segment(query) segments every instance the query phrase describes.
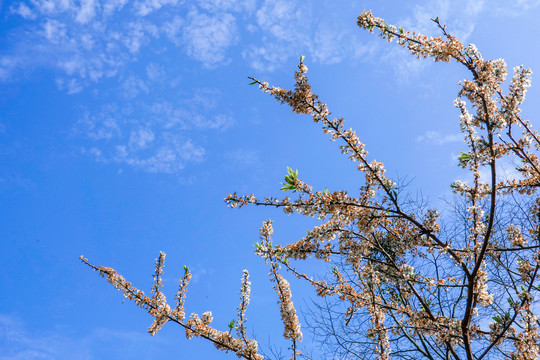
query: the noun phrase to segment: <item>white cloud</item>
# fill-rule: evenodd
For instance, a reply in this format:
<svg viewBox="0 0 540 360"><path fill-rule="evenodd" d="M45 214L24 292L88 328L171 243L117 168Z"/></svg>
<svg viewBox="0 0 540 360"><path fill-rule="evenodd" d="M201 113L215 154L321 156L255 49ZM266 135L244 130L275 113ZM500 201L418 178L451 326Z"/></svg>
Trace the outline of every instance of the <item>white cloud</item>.
<svg viewBox="0 0 540 360"><path fill-rule="evenodd" d="M185 3L185 1L179 0L144 0L142 1L138 1L135 5L138 15L145 16L151 13L160 9L164 6L175 6L180 5Z"/></svg>
<svg viewBox="0 0 540 360"><path fill-rule="evenodd" d="M225 11L234 11L238 12L245 11L250 12L256 9L256 0L196 0L199 7L207 11L219 13Z"/></svg>
<svg viewBox="0 0 540 360"><path fill-rule="evenodd" d="M160 122L164 128L169 129L173 128L185 130L191 129L214 130L224 130L230 127L234 124L234 120L230 115L223 113L214 113L218 103L216 99L220 96L219 92L208 89L202 89L195 92L192 98L183 101L183 106L177 107L166 101L157 102L152 105L150 118Z"/></svg>
<svg viewBox="0 0 540 360"><path fill-rule="evenodd" d="M255 17L257 26L248 23L248 31L261 35L260 40L250 44L242 52L242 57L249 62L250 66L261 71L272 71L283 64L292 56L298 56L302 55L300 47L308 48L311 36L311 32L308 20L310 11L309 4L303 2L301 8L298 2L280 0L276 1L267 0L256 10Z"/></svg>
<svg viewBox="0 0 540 360"><path fill-rule="evenodd" d="M230 151L224 154L224 158L229 162L241 167L247 167L247 166L251 167L260 163L259 155L257 151L251 150L239 149L237 150Z"/></svg>
<svg viewBox="0 0 540 360"><path fill-rule="evenodd" d="M61 88L72 93L78 91L97 81L117 75L128 64L137 60L139 51L161 35L159 27L152 22L134 16L132 7L125 6L128 0L101 1L97 0L83 0L75 2L70 0L35 0L30 3L23 4L12 8L11 14L18 14L29 19L35 17L35 21L22 22L21 26L10 29L7 45L0 55L0 79L10 79L19 71L30 71L37 68L46 68L56 70L55 77L63 80L57 81ZM123 14L116 14L121 8L125 10ZM77 84L76 88L68 85Z"/></svg>
<svg viewBox="0 0 540 360"><path fill-rule="evenodd" d="M127 65L134 63L148 53L170 51L168 39L186 55L210 69L228 64L233 58L229 54L231 48L239 43L241 30L252 29L248 41L243 42L240 52L245 60L257 69L272 69L282 64L289 58L312 52L312 60L321 63L337 63L346 58L359 58L367 50L355 38L350 29L344 31L339 22L332 19L321 25L313 20L314 7L310 3L285 0L266 0L258 4L256 0L140 0L133 2L126 0L34 0L12 7L11 14L35 20L23 22L19 28L13 29L13 40L0 57L0 79L9 79L16 70L30 71L37 68L46 68L65 72L55 75L61 88L71 93L82 91L86 87L102 80L124 74ZM327 11L316 8L320 13Z"/></svg>
<svg viewBox="0 0 540 360"><path fill-rule="evenodd" d="M418 136L416 139L417 142L423 142L431 144L440 145L456 142L463 142L463 134L453 134L443 135L438 131L427 131L424 135Z"/></svg>
<svg viewBox="0 0 540 360"><path fill-rule="evenodd" d="M66 28L65 24L53 19L48 19L43 26L43 33L46 39L53 43L57 44L66 39Z"/></svg>
<svg viewBox="0 0 540 360"><path fill-rule="evenodd" d="M173 43L178 46L180 46L182 42L181 37L180 37L182 29L185 25L185 20L179 16L174 16L172 20L164 23L161 29L169 39Z"/></svg>
<svg viewBox="0 0 540 360"><path fill-rule="evenodd" d="M32 0L32 4L35 6L38 11L44 14L49 15L53 15L53 14L69 10L73 10L74 4L69 0Z"/></svg>
<svg viewBox="0 0 540 360"><path fill-rule="evenodd" d="M87 360L101 358L99 354L103 355L103 349L106 349L108 358L123 359L147 359L157 357L163 357L166 350L161 350L164 345L171 345L165 337L149 337L143 326L140 331L128 331L100 328L88 329L83 336L73 336L67 331L55 330L52 324L47 330L35 331L27 327L22 319L13 315L0 314L0 360Z"/></svg>
<svg viewBox="0 0 540 360"><path fill-rule="evenodd" d="M234 124L234 119L227 115L219 114L209 119L208 117L201 116L195 117L193 122L196 127L206 129L217 129L224 130L228 128Z"/></svg>
<svg viewBox="0 0 540 360"><path fill-rule="evenodd" d="M30 332L23 327L20 320L13 317L0 314L0 347L0 360L22 360L43 359L47 360L76 358L81 360L86 359L90 359L89 348L82 343L77 343L56 333L48 333L35 334Z"/></svg>
<svg viewBox="0 0 540 360"><path fill-rule="evenodd" d="M10 78L15 69L19 67L20 58L19 60L18 58L11 56L3 56L5 57L0 57L0 80L6 80Z"/></svg>
<svg viewBox="0 0 540 360"><path fill-rule="evenodd" d="M120 137L122 133L120 126L117 120L113 115L119 113L119 109L115 106L111 105L106 105L99 115L90 115L87 111L82 118L78 121L76 131L93 140L109 140Z"/></svg>
<svg viewBox="0 0 540 360"><path fill-rule="evenodd" d="M69 79L57 78L55 81L59 89L65 91L69 94L76 94L81 92L84 88L84 87L78 79L74 78Z"/></svg>
<svg viewBox="0 0 540 360"><path fill-rule="evenodd" d="M243 51L242 54L243 58L249 61L251 67L260 71L272 71L285 62L290 57L288 51L284 51L284 45L279 45L268 41L266 44L260 45L252 45Z"/></svg>
<svg viewBox="0 0 540 360"><path fill-rule="evenodd" d="M479 14L483 11L485 0L434 0L421 5L415 5L411 14L399 21L399 25L408 30L412 30L427 35L439 36L442 35L431 18L439 17L441 23L448 25L448 31L453 35L458 37L461 41L466 42L468 38L474 29Z"/></svg>
<svg viewBox="0 0 540 360"><path fill-rule="evenodd" d="M414 31L424 35L437 37L442 35L436 25L431 19L438 17L442 23L447 25L448 32L465 43L473 32L480 14L484 9L484 0L434 0L421 5L415 5L411 14L399 20L396 24L408 31ZM419 61L406 50L394 44L392 48L384 47L385 55L384 60L389 62L394 68L399 81L406 81L432 63L428 61Z"/></svg>
<svg viewBox="0 0 540 360"><path fill-rule="evenodd" d="M371 47L360 41L358 37L346 30L340 30L335 26L323 25L318 28L310 45L310 52L316 62L324 64L332 64L339 63L346 58L350 60L355 60L360 58L372 50Z"/></svg>
<svg viewBox="0 0 540 360"><path fill-rule="evenodd" d="M489 11L493 12L498 15L515 17L523 14L523 12L532 10L540 5L540 0L517 0L512 2L504 1L498 1L494 3L492 1L490 4Z"/></svg>
<svg viewBox="0 0 540 360"><path fill-rule="evenodd" d="M129 142L129 148L131 149L138 150L147 148L155 139L154 133L149 129L139 129L135 131L131 131Z"/></svg>
<svg viewBox="0 0 540 360"><path fill-rule="evenodd" d="M234 124L233 117L227 113L219 101L220 93L212 88L196 90L191 98L175 102L175 106L168 100L157 100L150 104L126 97L123 102L105 106L94 114L87 112L78 122L73 134L87 140L89 144L84 147L83 153L87 153L100 162L125 164L144 171L158 173L177 173L190 164L204 161L206 151L201 140L209 136L212 132L225 130ZM131 79L131 87L139 86L136 79Z"/></svg>
<svg viewBox="0 0 540 360"><path fill-rule="evenodd" d="M34 19L38 16L25 4L21 2L18 7L12 6L10 9L11 12L19 15L26 19Z"/></svg>
<svg viewBox="0 0 540 360"><path fill-rule="evenodd" d="M146 83L142 80L138 78L133 75L131 75L121 83L121 87L122 91L122 95L127 99L132 99L136 97L141 93L147 94L149 93L149 89Z"/></svg>
<svg viewBox="0 0 540 360"><path fill-rule="evenodd" d="M517 6L524 10L528 10L532 8L536 7L540 5L540 1L538 0L517 0L516 3Z"/></svg>
<svg viewBox="0 0 540 360"><path fill-rule="evenodd" d="M194 145L191 139L183 140L178 136L171 133L164 133L162 136L163 145L156 149L156 150L151 156L145 156L122 145L116 146L116 154L111 160L116 162L125 163L136 168L149 172L156 173L174 173L183 169L188 162L199 162L203 160L205 151L202 147Z"/></svg>
<svg viewBox="0 0 540 360"><path fill-rule="evenodd" d="M309 34L302 30L307 30L310 10L309 5L302 3L302 8L298 3L282 0L265 0L264 4L257 10L256 15L257 22L260 28L265 32L280 40L295 41L306 41Z"/></svg>
<svg viewBox="0 0 540 360"><path fill-rule="evenodd" d="M106 0L102 6L103 8L103 14L106 18L107 17L111 16L113 13L122 9L128 1L129 0Z"/></svg>
<svg viewBox="0 0 540 360"><path fill-rule="evenodd" d="M168 129L174 128L180 130L185 130L189 128L188 124L192 116L197 116L186 109L181 108L177 108L173 106L167 101L158 101L151 105L149 118L156 119L160 119L158 121L163 124L163 128Z"/></svg>
<svg viewBox="0 0 540 360"><path fill-rule="evenodd" d="M192 107L198 107L207 110L216 108L218 104L218 100L217 100L220 95L220 91L216 89L205 88L203 89L197 89L193 94L192 98L184 100Z"/></svg>
<svg viewBox="0 0 540 360"><path fill-rule="evenodd" d="M151 63L146 66L146 74L149 80L154 81L160 81L164 80L165 75L165 71L162 65Z"/></svg>
<svg viewBox="0 0 540 360"><path fill-rule="evenodd" d="M76 17L76 21L82 24L86 24L87 23L94 18L94 17L96 13L96 9L95 9L97 5L94 0L81 0L80 8L78 10Z"/></svg>
<svg viewBox="0 0 540 360"><path fill-rule="evenodd" d="M348 60L358 60L371 51L371 46L361 42L358 29L354 26L354 18L351 18L351 24L343 24L343 19L332 10L330 3L315 6L308 2L277 0L266 0L255 12L256 25L248 23L245 29L257 36L257 40L246 46L242 53L243 58L254 68L258 70L272 71L283 64L291 57L296 58L302 55L306 55L309 62L328 64L333 64Z"/></svg>
<svg viewBox="0 0 540 360"><path fill-rule="evenodd" d="M159 32L158 27L152 24L144 22L131 22L126 27L127 31L123 38L123 43L128 49L131 54L137 54L140 50L142 46L148 44L151 36L155 38L158 37Z"/></svg>
<svg viewBox="0 0 540 360"><path fill-rule="evenodd" d="M187 54L194 59L200 61L207 67L214 67L219 64L225 64L229 62L225 54L226 50L238 40L235 17L227 13L216 15L210 15L198 12L197 10L192 10L188 13L186 25L183 28L183 41L186 47Z"/></svg>

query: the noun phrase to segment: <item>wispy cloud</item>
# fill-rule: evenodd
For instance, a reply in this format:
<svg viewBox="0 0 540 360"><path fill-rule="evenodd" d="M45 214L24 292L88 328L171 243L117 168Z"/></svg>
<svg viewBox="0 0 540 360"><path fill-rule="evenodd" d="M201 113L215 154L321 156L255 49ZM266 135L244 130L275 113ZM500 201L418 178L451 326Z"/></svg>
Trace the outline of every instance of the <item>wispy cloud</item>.
<svg viewBox="0 0 540 360"><path fill-rule="evenodd" d="M490 6L489 10L497 14L505 16L510 16L514 17L519 16L525 11L529 11L540 6L540 0L518 0L510 2L500 0L495 2L495 6Z"/></svg>
<svg viewBox="0 0 540 360"><path fill-rule="evenodd" d="M119 123L114 115L119 113L118 107L114 105L105 105L101 112L97 115L92 115L87 111L78 122L77 130L83 133L92 140L107 140L120 137L122 135Z"/></svg>
<svg viewBox="0 0 540 360"><path fill-rule="evenodd" d="M155 147L149 156L145 156L141 154L141 150L146 150L152 143L154 139L153 134L149 141L144 143L142 147L138 143L134 144L130 142L128 146L122 145L116 146L111 158L105 159L101 157L101 153L97 153L99 160L123 163L148 172L155 173L174 173L183 169L186 163L193 162L199 162L203 159L205 151L202 147L194 145L191 139L185 139L173 133L166 132L161 135L163 145Z"/></svg>
<svg viewBox="0 0 540 360"><path fill-rule="evenodd" d="M23 20L22 25L9 31L11 40L0 54L0 79L7 79L17 70L26 70L38 67L47 67L63 71L62 81L56 81L65 91L76 92L94 82L117 75L130 63L137 60L142 49L148 47L155 50L168 45L154 40L168 39L186 55L210 69L226 65L233 59L231 49L240 54L253 68L272 70L302 52L318 63L337 63L347 59L360 59L373 50L373 45L359 42L357 27L342 26L343 18L338 18L326 3L315 5L297 0L215 0L139 0L132 2L125 0L82 0L77 2L65 0L31 0L9 7L8 16L20 16ZM510 5L501 1L496 1L487 6L485 0L436 0L425 4L413 6L411 13L398 21L402 27L429 34L437 31L429 19L437 16L447 24L450 32L466 42L474 30L480 14L486 12L505 12L509 14L527 11L540 5L540 0L518 0ZM395 50L387 58L396 64L396 71L402 75L418 72L422 66L403 51Z"/></svg>
<svg viewBox="0 0 540 360"><path fill-rule="evenodd" d="M302 47L307 48L308 46L311 31L309 22L310 4L305 2L278 0L277 1L265 0L255 13L256 26L251 26L250 30L256 34L262 34L262 41L252 43L245 48L242 53L243 58L249 62L250 66L258 70L272 71L287 61L292 55L297 56L303 55L299 51L305 51Z"/></svg>
<svg viewBox="0 0 540 360"><path fill-rule="evenodd" d="M316 31L310 45L310 51L316 62L324 64L334 64L339 63L346 59L351 60L357 60L370 53L374 50L374 46L361 42L357 36L352 35L349 31L342 29L338 29L336 25L333 25L321 25Z"/></svg>
<svg viewBox="0 0 540 360"><path fill-rule="evenodd" d="M527 10L540 6L540 1L538 0L517 0L515 4L523 10Z"/></svg>
<svg viewBox="0 0 540 360"><path fill-rule="evenodd" d="M187 21L183 30L183 40L185 44L187 53L192 58L201 62L208 67L214 67L218 64L228 63L230 60L226 57L225 52L228 48L237 42L238 38L235 17L227 13L216 15L210 15L202 13L196 10L188 12Z"/></svg>
<svg viewBox="0 0 540 360"><path fill-rule="evenodd" d="M98 5L95 0L81 0L79 9L77 11L76 18L75 16L76 21L82 24L85 24L92 20L96 14L96 8Z"/></svg>
<svg viewBox="0 0 540 360"><path fill-rule="evenodd" d="M416 5L410 15L399 20L399 25L409 30L413 30L422 34L436 36L441 36L431 19L437 17L447 26L449 33L460 39L463 43L467 44L478 23L482 14L491 13L507 16L517 16L528 10L540 6L540 0L518 0L513 2L476 0L471 1L459 0L437 0L428 2L424 5ZM428 61L419 62L405 50L396 47L385 58L392 63L400 80L407 81L413 75L419 72L431 63Z"/></svg>
<svg viewBox="0 0 540 360"><path fill-rule="evenodd" d="M140 92L135 92L125 97L125 102L111 103L102 107L100 111L92 113L88 111L80 118L74 130L74 134L89 141L84 152L96 158L99 162L124 164L144 171L156 173L175 173L181 171L188 164L204 161L206 151L200 139L202 133L206 137L211 131L224 131L235 123L233 117L220 107L220 92L212 89L198 89L191 98L178 101L175 105L167 100L155 100L149 104L140 100ZM138 86L140 79L134 78L127 83Z"/></svg>
<svg viewBox="0 0 540 360"><path fill-rule="evenodd" d="M151 63L146 66L146 73L149 80L154 81L163 81L165 77L165 71L162 65L153 63Z"/></svg>
<svg viewBox="0 0 540 360"><path fill-rule="evenodd" d="M23 3L19 3L18 6L12 5L10 8L10 12L14 14L18 14L19 15L25 19L35 19L37 16L35 12L30 9L27 5Z"/></svg>
<svg viewBox="0 0 540 360"><path fill-rule="evenodd" d="M246 167L253 168L253 166L259 164L260 160L258 152L254 150L250 149L236 149L238 150L229 151L223 155L226 161L240 167Z"/></svg>
<svg viewBox="0 0 540 360"><path fill-rule="evenodd" d="M301 2L281 0L265 0L262 6L257 10L256 14L257 24L261 30L277 39L291 41L297 41L308 37L308 32L299 30L307 30L309 25L309 14L311 10L309 4Z"/></svg>
<svg viewBox="0 0 540 360"><path fill-rule="evenodd" d="M155 173L173 173L181 171L187 164L199 162L204 159L205 149L201 146L194 143L189 134L177 130L169 131L157 123L149 124L145 127L136 128L137 124L145 121L129 118L114 117L111 113L103 112L101 116L90 119L85 119L78 124L84 127L100 130L87 133L94 142L88 151L99 162L125 164L144 171ZM118 123L128 131L120 132Z"/></svg>
<svg viewBox="0 0 540 360"><path fill-rule="evenodd" d="M12 79L19 72L25 73L37 68L48 68L57 71L57 85L70 93L75 93L96 82L122 74L130 63L136 62L143 48L158 50L168 44L154 41L169 39L188 56L210 68L227 63L229 59L226 55L227 50L239 41L235 16L225 12L204 11L183 1L171 0L149 0L130 3L125 0L102 1L96 0L84 0L77 2L62 0L37 0L13 5L7 16L23 18L21 25L11 29L5 47L0 53L0 80ZM162 7L173 11L166 13L159 12ZM230 7L224 3L215 5L225 8ZM201 9L208 8L206 3ZM243 5L245 9L251 6Z"/></svg>
<svg viewBox="0 0 540 360"><path fill-rule="evenodd" d="M164 338L150 337L142 331L123 331L104 329L91 329L82 336L78 337L69 334L69 331L61 331L51 328L45 331L31 331L19 317L12 315L0 314L0 360L69 360L73 359L86 360L102 358L100 352L106 349L107 356L111 358L133 359L148 358L163 355L160 349L166 341Z"/></svg>
<svg viewBox="0 0 540 360"><path fill-rule="evenodd" d="M257 2L256 0L196 0L197 5L202 9L212 12L219 13L226 11L233 12L245 12L249 13L253 12L256 8Z"/></svg>
<svg viewBox="0 0 540 360"><path fill-rule="evenodd" d="M165 6L173 6L185 3L185 1L177 0L143 0L135 2L135 8L138 15L146 16L151 13L160 9Z"/></svg>
<svg viewBox="0 0 540 360"><path fill-rule="evenodd" d="M127 99L132 99L136 97L141 93L148 94L149 88L145 82L141 79L133 75L129 75L126 79L122 81L121 85L122 91L122 95Z"/></svg>
<svg viewBox="0 0 540 360"><path fill-rule="evenodd" d="M55 359L67 359L71 358L84 359L90 359L88 347L81 343L77 344L64 337L59 334L55 333L36 334L26 330L20 320L14 317L0 314L0 360L8 360Z"/></svg>
<svg viewBox="0 0 540 360"><path fill-rule="evenodd" d="M179 56L179 64L190 58L197 71L206 72L225 66L233 61L241 61L257 70L272 71L292 59L305 54L313 63L334 64L344 61L377 58L378 41L364 42L352 17L350 26L343 26L341 15L329 10L335 5L323 2L316 7L313 3L297 0L85 0L27 0L11 6L6 16L17 19L17 26L9 30L5 46L0 52L0 81L16 81L20 74L39 69L51 69L58 88L70 94L80 93L91 86L109 81L119 90L108 102L78 119L78 129L91 144L84 147L101 161L117 162L152 171L174 172L191 162L203 161L205 150L196 131L221 131L235 124L233 116L225 111L218 111L210 105L212 97L200 92L188 99L153 96L153 86L159 83L162 89L175 89L183 73L179 70L173 75L165 71L166 59ZM436 0L413 8L410 14L399 21L405 27L430 34L436 30L429 19L437 15L447 23L453 33L467 40L474 28L479 14L487 9L483 0L465 1ZM418 71L429 62L419 62L395 46L391 52L385 47L388 61L393 62L400 79ZM450 138L427 134L420 140L439 144L449 142ZM539 2L520 0L516 6L522 9L534 7Z"/></svg>
<svg viewBox="0 0 540 360"><path fill-rule="evenodd" d="M421 5L414 5L412 13L397 21L398 25L409 31L414 31L429 36L440 36L440 33L431 19L438 17L442 23L446 24L449 32L453 35L458 37L462 42L466 43L474 30L479 16L484 9L484 0L475 0L471 1L459 0L434 0ZM398 80L406 82L428 66L432 62L424 61L419 61L406 50L400 47L395 46L391 49L385 48L386 55L383 58L391 64L392 64L396 73Z"/></svg>
<svg viewBox="0 0 540 360"><path fill-rule="evenodd" d="M308 2L279 0L275 1L266 0L255 12L256 24L250 24L247 29L256 35L260 35L260 41L250 42L242 52L242 56L254 69L272 71L284 64L289 58L304 55L308 56L311 63L333 64L348 60L358 60L371 51L373 45L364 43L360 40L359 31L354 25L354 17L350 17L351 23L344 25L343 20L330 9L328 4L320 4L316 6Z"/></svg>
<svg viewBox="0 0 540 360"><path fill-rule="evenodd" d="M400 21L400 25L408 29L428 35L435 33L439 37L435 24L430 20L438 16L441 21L447 25L450 32L465 42L475 28L477 18L484 8L485 0L475 0L471 1L459 0L437 0L421 5L415 5L411 14Z"/></svg>
<svg viewBox="0 0 540 360"><path fill-rule="evenodd" d="M416 142L422 142L437 145L444 145L450 143L459 142L463 142L463 134L451 134L443 135L438 131L428 131L423 135L421 135L416 138Z"/></svg>

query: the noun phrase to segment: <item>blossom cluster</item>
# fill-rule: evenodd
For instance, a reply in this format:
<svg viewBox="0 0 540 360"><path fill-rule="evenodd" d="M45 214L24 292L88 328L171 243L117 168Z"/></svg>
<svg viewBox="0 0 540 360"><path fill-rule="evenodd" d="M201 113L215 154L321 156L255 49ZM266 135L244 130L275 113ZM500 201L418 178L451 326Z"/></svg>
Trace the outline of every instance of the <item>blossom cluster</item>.
<svg viewBox="0 0 540 360"><path fill-rule="evenodd" d="M272 221L263 222L254 251L269 264L284 328L283 337L292 342L292 360L300 354L299 343L303 336L288 281L278 270L283 269L312 285L319 297L333 297L346 306L337 318L345 324L331 329L347 329L352 322L360 330L349 343L343 344L339 333L333 334L342 348L370 345L370 353L382 360L398 357L477 359L508 354L515 360L539 360L539 320L532 305L538 300L540 264L540 197L532 198L540 186L540 136L522 115L520 107L531 84L531 71L521 66L515 68L507 95L502 88L507 75L505 60L485 59L474 44L465 45L447 31L437 18L433 20L442 36L430 37L388 24L365 10L358 18L359 26L407 49L415 56L441 62L457 61L471 73L471 79L462 80L454 106L459 110L459 124L466 148L458 157L458 165L469 173L468 181L457 179L450 185L457 200L448 209L436 210L404 193L404 186L389 177L383 163L372 159L355 131L346 128L344 118L332 118L328 107L311 89L303 56L294 75L294 90L288 90L251 78L254 84L296 113L309 115L333 141L340 141L340 151L350 159L363 176L358 196L354 196L345 191L316 190L290 168L282 191L293 191L291 196L258 198L253 194L229 194L224 200L232 208L250 205L280 208L287 214L295 213L316 219L319 223L298 240L287 244L274 243ZM210 340L219 349L232 351L240 358L262 360L255 341L247 338L245 312L249 303L250 285L247 271L243 272L237 322L231 322L229 333L212 328L212 313L193 314L186 320L184 304L191 273L186 267L176 298L176 308L169 307L160 288L165 254L160 253L155 269L153 295L150 299L110 268L94 266L81 259L155 318L148 332L154 334L169 320L184 326L188 338L196 336ZM332 272L318 278L301 270L299 262L321 260ZM500 179L500 162L517 160L519 177ZM237 337L230 335L235 328Z"/></svg>
<svg viewBox="0 0 540 360"><path fill-rule="evenodd" d="M467 358L473 352L472 347L486 341L486 335L495 342L484 346L488 351L516 335L511 324L483 330L476 319L489 313L486 309L494 309L496 290L488 287L493 285L499 290L508 286L496 276L510 277L514 283L506 289L519 298L521 293L516 284L532 285L539 269L526 261L512 262L503 276L498 269L507 245L526 250L527 241L518 225L510 223L506 232L496 231L498 197L516 192L531 194L540 184L540 166L532 148L540 149L539 138L528 121L521 119L519 107L530 84L530 69L515 68L508 96L503 94L502 86L507 74L505 60L485 60L476 46L472 44L465 46L448 32L438 19L433 20L443 33L443 37L428 37L391 25L365 11L358 18L358 25L372 32L378 29L380 36L390 41L395 40L415 56L445 62L453 60L465 66L473 74L473 79L460 82L459 98L453 103L460 111L459 122L468 150L459 156L459 165L472 173L472 183L456 180L452 185L453 192L463 198L464 206L461 215L466 226L462 237L448 234L441 224L440 213L434 209L418 213L403 210L399 195L400 185L388 178L383 163L369 159L364 145L352 129L346 130L342 118L331 119L328 108L311 89L306 74L307 69L302 58L295 74L295 90L287 90L253 79L263 91L290 106L293 112L311 115L315 123L322 124L323 130L333 140L342 140L341 149L366 177L358 199L343 192L314 191L308 185L296 200L288 197L259 200L252 196L228 195L227 202L231 207L247 205L270 206L316 218L324 222L306 233L305 237L289 244L258 244L256 253L267 259L274 257L298 277L312 283L319 296L335 296L351 304L343 317L349 322L362 308L369 315L371 326L367 330L368 337L374 340L374 350L382 360L391 355L388 328L398 337L412 338L408 329L416 329L457 359L462 348ZM348 277L359 281L346 281L345 269L334 268L332 272L336 280L333 284L323 280L316 280L296 269L288 260L304 260L314 258L330 262L334 259L344 259L350 270ZM525 179L500 181L496 173L499 159L510 154L518 156L524 164L519 169ZM448 294L445 298L461 302L459 315L452 309L444 310L443 301L439 290ZM521 307L512 306L514 322L527 317ZM457 272L442 276L440 264L447 264ZM524 129L519 140L513 135L511 128L517 125ZM420 261L422 273L408 263ZM434 266L437 270L437 276L428 273ZM464 280L455 280L460 271ZM487 171L488 181L481 175Z"/></svg>
<svg viewBox="0 0 540 360"><path fill-rule="evenodd" d="M208 311L199 316L193 312L189 319L185 320L185 314L184 305L187 288L191 274L186 266L184 276L180 282L180 287L176 296L177 304L174 310L169 306L163 293L160 289L162 285L161 276L164 267L165 253L161 252L156 260L154 279L153 296L150 298L127 281L112 268L92 265L85 257L80 257L81 262L92 268L119 290L123 292L124 296L140 307L146 309L154 319L148 331L151 335L155 335L167 321L172 321L185 328L187 338L190 339L195 336L206 339L213 343L217 349L234 352L239 358L250 360L264 360L263 355L259 354L257 341L247 338L245 331L245 311L249 302L249 274L244 270L241 289L242 301L239 311L238 330L240 338L233 337L229 331L221 331L214 328L210 325L213 319L212 313Z"/></svg>

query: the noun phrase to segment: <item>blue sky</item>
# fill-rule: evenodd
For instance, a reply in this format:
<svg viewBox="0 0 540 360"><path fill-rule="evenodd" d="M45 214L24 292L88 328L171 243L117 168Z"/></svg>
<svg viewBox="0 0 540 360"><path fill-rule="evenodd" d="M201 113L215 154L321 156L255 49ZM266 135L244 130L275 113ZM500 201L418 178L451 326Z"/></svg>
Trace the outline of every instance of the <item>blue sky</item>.
<svg viewBox="0 0 540 360"><path fill-rule="evenodd" d="M264 263L252 252L262 220L275 219L275 241L286 243L302 236L312 221L262 208L227 209L222 199L231 192L277 195L287 166L299 169L301 177L316 188L357 190L363 179L308 117L291 115L290 110L248 84L247 76L290 88L299 56L305 55L312 86L336 116L343 117L358 133L373 158L385 163L390 175L411 180L409 191L428 197L434 205L441 204L452 180L464 176L456 166L456 155L464 149L459 132L458 111L451 105L458 92L458 81L469 75L455 64L439 64L418 60L357 27L354 19L366 8L390 22L431 35L439 35L429 19L437 16L466 43L475 43L485 58L504 58L510 68L522 64L537 72L540 68L537 23L540 12L540 1L427 1L165 0L32 0L0 2L0 238L3 248L0 254L0 359L227 359L235 356L222 353L200 340L187 341L180 328L168 323L154 338L145 333L152 318L132 304L122 302L122 295L77 260L82 253L96 264L112 266L143 290L150 290L154 259L162 249L166 253L165 292L171 300L185 264L195 274L187 298L187 313L213 310L216 327L235 317L242 269L247 268L252 276L252 303L248 312L248 328L263 346L280 343L279 312ZM540 94L533 73L533 84L524 107L525 118L538 119ZM301 308L312 292L293 281L293 299Z"/></svg>

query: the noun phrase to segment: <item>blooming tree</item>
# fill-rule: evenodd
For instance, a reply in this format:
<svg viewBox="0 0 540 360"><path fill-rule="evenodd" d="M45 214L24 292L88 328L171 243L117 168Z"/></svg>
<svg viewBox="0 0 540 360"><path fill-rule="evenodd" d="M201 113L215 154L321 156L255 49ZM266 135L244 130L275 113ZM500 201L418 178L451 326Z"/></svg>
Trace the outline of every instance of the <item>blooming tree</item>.
<svg viewBox="0 0 540 360"><path fill-rule="evenodd" d="M447 31L437 18L433 20L442 33L441 37L428 37L388 24L365 10L358 18L359 26L405 48L418 57L444 62L456 61L470 71L471 79L463 81L455 105L459 112L460 127L469 150L459 155L459 165L470 172L471 182L456 181L450 185L458 200L453 206L453 216L442 217L439 210L415 206L408 199L402 186L388 177L382 163L369 160L365 147L353 130L344 128L344 119L331 117L327 106L310 90L303 56L296 72L294 90L286 90L252 78L252 82L296 113L310 115L332 139L341 142L340 148L365 176L359 196L354 197L344 191L315 190L298 177L298 172L289 168L282 191L292 191L292 197L258 199L253 195L230 194L225 200L231 208L253 205L281 208L287 214L295 212L321 220L321 224L308 231L306 236L291 244L277 244L272 241L272 221L265 221L260 231L260 240L256 245L256 253L267 261L277 295L284 327L283 337L291 341L292 359L300 358L299 344L302 334L288 282L279 272L284 270L312 285L319 297L334 299L343 306L341 330L347 333L350 324L350 357L388 359L392 357L439 359L485 359L504 358L531 360L539 358L540 340L537 300L540 289L538 278L540 267L540 199L536 196L540 181L540 164L536 154L540 148L540 136L522 116L520 107L530 84L531 70L516 66L507 93L501 89L507 74L505 60L485 60L474 45L465 46ZM242 278L237 320L229 323L229 329L219 330L213 327L211 312L186 317L184 302L191 274L187 266L180 282L175 305L170 306L160 288L165 255L161 252L156 262L152 295L148 297L111 268L94 266L81 256L83 262L97 271L126 296L153 315L154 321L148 330L152 336L169 320L185 328L187 338L200 337L209 340L219 349L234 352L239 358L263 360L256 341L248 337L245 326L245 315L250 293L249 275L245 270ZM297 263L310 258L337 263L327 277L315 278L299 270ZM501 161L521 161L514 178L503 178L498 173Z"/></svg>

